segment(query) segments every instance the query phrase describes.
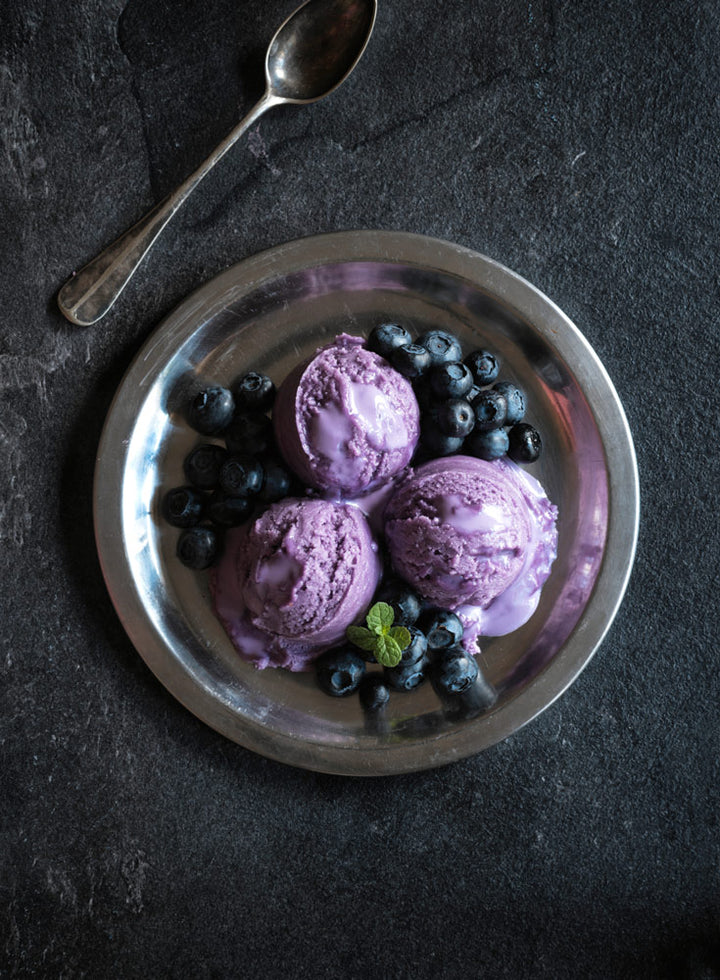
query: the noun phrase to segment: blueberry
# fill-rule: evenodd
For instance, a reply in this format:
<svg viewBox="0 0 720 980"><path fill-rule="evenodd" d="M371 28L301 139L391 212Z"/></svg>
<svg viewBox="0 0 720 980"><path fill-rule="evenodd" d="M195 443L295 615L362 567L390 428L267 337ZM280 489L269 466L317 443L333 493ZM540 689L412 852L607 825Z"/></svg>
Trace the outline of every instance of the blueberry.
<svg viewBox="0 0 720 980"><path fill-rule="evenodd" d="M235 415L224 436L228 449L232 452L253 455L260 455L269 451L273 444L273 433L272 422L266 415L258 413L246 413L242 412Z"/></svg>
<svg viewBox="0 0 720 980"><path fill-rule="evenodd" d="M194 486L203 490L214 490L218 485L220 469L228 456L227 450L215 444L204 444L197 447L190 452L184 462L184 471L187 479Z"/></svg>
<svg viewBox="0 0 720 980"><path fill-rule="evenodd" d="M418 343L428 351L433 364L462 360L462 348L457 338L451 333L440 330L433 330L425 333L418 339Z"/></svg>
<svg viewBox="0 0 720 980"><path fill-rule="evenodd" d="M384 323L374 328L369 335L366 346L370 350L387 359L396 348L412 344L412 337L408 330L398 324L390 323Z"/></svg>
<svg viewBox="0 0 720 980"><path fill-rule="evenodd" d="M502 393L492 389L481 393L475 401L473 405L476 421L476 429L484 431L498 428L505 424L507 411L507 401Z"/></svg>
<svg viewBox="0 0 720 980"><path fill-rule="evenodd" d="M432 667L433 684L442 692L449 694L460 694L470 688L478 676L479 671L477 663L474 657L468 655L462 647L454 646L440 652L434 660Z"/></svg>
<svg viewBox="0 0 720 980"><path fill-rule="evenodd" d="M473 405L482 392L482 388L474 383L470 390L465 396L465 400L469 402L472 406Z"/></svg>
<svg viewBox="0 0 720 980"><path fill-rule="evenodd" d="M249 411L266 412L272 407L276 393L275 385L269 377L263 374L252 371L237 379L233 387L236 405L239 410L243 412Z"/></svg>
<svg viewBox="0 0 720 980"><path fill-rule="evenodd" d="M473 384L473 377L468 367L460 362L451 361L438 364L432 366L429 373L429 380L430 386L435 396L440 399L451 398L462 398L469 392Z"/></svg>
<svg viewBox="0 0 720 980"><path fill-rule="evenodd" d="M359 697L360 703L363 709L368 712L375 712L381 710L387 703L390 696L390 692L386 683L382 675L375 673L365 674L359 685Z"/></svg>
<svg viewBox="0 0 720 980"><path fill-rule="evenodd" d="M463 438L445 435L436 427L431 428L426 425L421 431L421 435L420 440L422 448L426 450L431 456L437 457L450 455L459 451L463 445Z"/></svg>
<svg viewBox="0 0 720 980"><path fill-rule="evenodd" d="M264 473L262 465L258 460L251 456L238 454L230 456L223 465L220 472L219 483L221 489L229 496L251 496L256 494L261 490L264 478Z"/></svg>
<svg viewBox="0 0 720 980"><path fill-rule="evenodd" d="M183 528L188 528L198 524L203 515L204 503L204 498L194 487L184 486L171 489L164 496L162 506L162 512L165 519L173 526Z"/></svg>
<svg viewBox="0 0 720 980"><path fill-rule="evenodd" d="M462 623L457 615L447 610L431 610L423 618L421 625L426 637L429 650L433 653L439 650L448 648L460 642L464 632Z"/></svg>
<svg viewBox="0 0 720 980"><path fill-rule="evenodd" d="M194 527L185 530L180 534L177 544L177 556L184 565L195 570L202 570L211 566L215 561L219 552L217 533L208 527Z"/></svg>
<svg viewBox="0 0 720 980"><path fill-rule="evenodd" d="M265 480L259 494L260 499L266 503L272 503L281 500L289 495L292 482L292 477L286 467L275 459L268 458L261 461L265 474Z"/></svg>
<svg viewBox="0 0 720 980"><path fill-rule="evenodd" d="M198 393L192 400L188 408L187 417L188 424L199 433L206 435L213 435L224 431L232 421L235 409L234 399L230 390L219 386L211 386Z"/></svg>
<svg viewBox="0 0 720 980"><path fill-rule="evenodd" d="M423 658L413 663L407 664L401 663L395 667L384 669L384 676L389 686L395 690L408 692L413 690L422 684L426 678L425 671L425 662Z"/></svg>
<svg viewBox="0 0 720 980"><path fill-rule="evenodd" d="M471 432L475 424L475 416L473 408L464 398L452 398L437 405L433 413L437 426L444 435L463 438Z"/></svg>
<svg viewBox="0 0 720 980"><path fill-rule="evenodd" d="M509 444L508 432L502 428L483 431L475 429L465 441L464 450L467 454L483 460L490 461L501 458L508 452Z"/></svg>
<svg viewBox="0 0 720 980"><path fill-rule="evenodd" d="M480 349L472 352L465 359L465 363L471 371L476 385L481 387L489 385L497 378L500 366L497 358L489 351Z"/></svg>
<svg viewBox="0 0 720 980"><path fill-rule="evenodd" d="M434 690L442 702L446 717L454 721L466 721L477 717L487 712L497 702L498 696L497 692L484 676L482 670L478 667L476 677L460 691L447 689L462 686L461 678L464 664L448 664L443 670L443 662L447 656L448 661L455 660L455 648L438 657L439 664L432 666L428 672ZM458 657L466 656L475 663L474 659L466 654L464 650L457 649ZM470 673L473 674L473 668L469 667Z"/></svg>
<svg viewBox="0 0 720 980"><path fill-rule="evenodd" d="M508 455L515 463L531 463L537 460L542 450L542 441L539 433L534 427L527 423L519 423L510 427Z"/></svg>
<svg viewBox="0 0 720 980"><path fill-rule="evenodd" d="M391 365L401 374L411 380L416 380L427 372L431 364L431 358L429 353L424 347L417 344L410 343L394 349L390 358Z"/></svg>
<svg viewBox="0 0 720 980"><path fill-rule="evenodd" d="M249 517L253 510L253 503L250 497L244 496L229 496L223 493L217 493L210 501L207 508L208 516L212 522L224 527L234 527L243 524Z"/></svg>
<svg viewBox="0 0 720 980"><path fill-rule="evenodd" d="M422 631L412 625L408 629L411 635L411 642L402 652L400 664L405 665L413 664L426 658L428 648L427 639Z"/></svg>
<svg viewBox="0 0 720 980"><path fill-rule="evenodd" d="M420 614L422 605L419 596L410 587L400 580L390 580L383 583L377 594L375 601L383 601L392 606L394 613L394 625L411 626L416 622Z"/></svg>
<svg viewBox="0 0 720 980"><path fill-rule="evenodd" d="M340 697L349 695L357 689L365 673L365 665L363 659L354 649L347 647L330 650L320 656L315 663L316 676L318 684L322 690L333 696Z"/></svg>
<svg viewBox="0 0 720 980"><path fill-rule="evenodd" d="M493 390L500 393L505 399L507 404L506 423L510 425L520 422L523 418L525 414L525 397L523 392L515 385L508 382L500 382L495 385Z"/></svg>

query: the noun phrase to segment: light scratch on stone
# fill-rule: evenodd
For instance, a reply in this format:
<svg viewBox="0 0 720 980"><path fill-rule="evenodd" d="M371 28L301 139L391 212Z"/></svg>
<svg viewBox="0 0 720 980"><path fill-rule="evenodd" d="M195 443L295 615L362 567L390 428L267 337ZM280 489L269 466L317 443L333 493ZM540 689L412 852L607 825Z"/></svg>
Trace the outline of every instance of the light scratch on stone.
<svg viewBox="0 0 720 980"><path fill-rule="evenodd" d="M26 496L23 490L23 438L27 430L27 420L9 405L3 405L0 411L0 466L6 475L4 490L0 492L0 541L8 541L19 547L23 545L26 533L31 529L32 517ZM24 353L0 353L0 396L34 388L35 395L43 410L48 407L47 386L48 376L61 369L72 356L72 346L68 339L58 335L49 351L43 351L41 355Z"/></svg>
<svg viewBox="0 0 720 980"><path fill-rule="evenodd" d="M275 176L280 176L281 171L271 162L267 146L260 132L259 125L249 131L247 139L250 151L255 158L266 164L271 173Z"/></svg>
<svg viewBox="0 0 720 980"><path fill-rule="evenodd" d="M46 877L47 885L50 892L54 894L59 898L61 905L68 906L73 909L77 909L77 891L65 869L48 867Z"/></svg>
<svg viewBox="0 0 720 980"><path fill-rule="evenodd" d="M147 871L151 865L146 861L144 852L139 850L135 853L129 853L123 858L120 871L127 890L126 902L133 912L138 913L144 909L143 893Z"/></svg>

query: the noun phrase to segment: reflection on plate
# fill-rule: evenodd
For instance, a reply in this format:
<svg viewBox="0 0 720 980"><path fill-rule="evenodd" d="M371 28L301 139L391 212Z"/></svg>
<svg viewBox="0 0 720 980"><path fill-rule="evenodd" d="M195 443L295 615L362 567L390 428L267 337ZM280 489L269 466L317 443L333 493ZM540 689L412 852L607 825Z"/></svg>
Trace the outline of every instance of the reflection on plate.
<svg viewBox="0 0 720 980"><path fill-rule="evenodd" d="M636 544L639 503L637 471L632 441L619 399L595 353L563 313L526 281L483 256L445 242L409 234L371 231L318 236L283 245L236 265L195 292L159 326L136 357L118 391L107 420L98 457L95 488L96 537L103 570L114 605L135 647L164 685L197 716L229 738L269 757L306 768L352 775L377 775L429 768L476 753L512 733L543 710L566 689L590 659L610 625L625 590ZM503 377L525 387L531 409L529 419L542 431L545 449L540 461L531 468L559 508L559 553L536 613L524 627L509 636L485 640L479 662L499 697L492 708L462 712L440 702L429 684L391 699L383 726L367 724L356 698L335 700L318 691L311 675L256 670L240 661L211 609L206 577L181 567L174 554L177 532L159 519L158 504L164 490L183 482L182 460L197 440L178 411L189 390L207 382L227 383L250 368L266 372L278 383L297 362L342 331L365 334L384 318L407 322L417 333L436 326L454 331L466 347L489 346L503 358Z"/></svg>

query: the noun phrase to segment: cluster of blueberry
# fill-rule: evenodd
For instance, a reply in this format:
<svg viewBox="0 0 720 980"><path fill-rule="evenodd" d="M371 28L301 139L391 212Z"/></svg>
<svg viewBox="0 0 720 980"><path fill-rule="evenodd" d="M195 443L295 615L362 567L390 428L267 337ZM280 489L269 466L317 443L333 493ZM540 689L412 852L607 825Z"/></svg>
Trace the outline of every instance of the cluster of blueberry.
<svg viewBox="0 0 720 980"><path fill-rule="evenodd" d="M533 463L540 455L542 445L540 435L534 427L524 422L525 398L521 389L509 382L498 382L499 362L494 354L486 350L475 350L463 359L462 346L453 334L437 329L421 335L415 343L406 327L391 322L375 327L368 338L368 347L388 360L396 370L412 382L422 412L421 447L428 456L436 457L461 452L489 461L506 456L518 463Z"/></svg>
<svg viewBox="0 0 720 980"><path fill-rule="evenodd" d="M328 651L319 657L315 665L318 684L328 694L339 697L358 692L361 705L368 712L378 711L386 704L392 691L408 692L414 690L428 679L441 696L459 696L467 692L479 679L479 669L475 658L468 655L462 646L463 626L459 618L452 612L434 609L423 610L421 598L399 579L384 582L375 599L388 603L394 611L394 624L407 627L411 637L409 645L403 650L400 662L394 667L384 667L382 673L366 671L366 663L375 663L374 656L351 645Z"/></svg>
<svg viewBox="0 0 720 980"><path fill-rule="evenodd" d="M206 442L193 449L184 460L185 485L173 488L164 495L162 507L163 516L171 525L183 529L178 539L177 554L183 564L197 570L208 568L217 559L223 530L244 523L251 515L257 504L270 504L291 494L294 479L281 461L275 448L272 422L266 413L272 408L276 392L270 377L251 371L238 379L230 388L211 386L199 392L188 405L187 421L194 430L207 437L222 437L226 446Z"/></svg>

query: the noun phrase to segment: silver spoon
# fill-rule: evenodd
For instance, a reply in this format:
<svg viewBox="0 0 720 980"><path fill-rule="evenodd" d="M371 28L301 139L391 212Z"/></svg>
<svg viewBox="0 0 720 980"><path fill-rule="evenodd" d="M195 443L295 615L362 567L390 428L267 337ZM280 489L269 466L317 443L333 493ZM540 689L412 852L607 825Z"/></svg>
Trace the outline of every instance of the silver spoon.
<svg viewBox="0 0 720 980"><path fill-rule="evenodd" d="M265 60L266 88L263 97L187 180L168 197L66 283L57 296L61 312L71 321L80 325L89 325L96 322L108 312L166 225L198 184L249 127L268 109L281 104L308 104L319 100L331 93L346 79L362 55L371 35L377 11L377 0L306 0L280 27L270 43Z"/></svg>

